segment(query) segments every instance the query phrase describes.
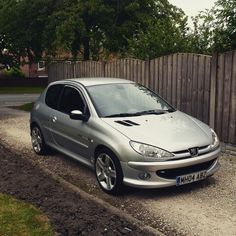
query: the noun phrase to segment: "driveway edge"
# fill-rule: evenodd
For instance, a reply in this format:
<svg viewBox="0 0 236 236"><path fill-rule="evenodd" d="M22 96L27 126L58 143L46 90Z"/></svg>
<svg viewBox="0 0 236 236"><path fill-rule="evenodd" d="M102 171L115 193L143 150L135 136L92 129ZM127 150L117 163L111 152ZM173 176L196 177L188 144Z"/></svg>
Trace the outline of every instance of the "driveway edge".
<svg viewBox="0 0 236 236"><path fill-rule="evenodd" d="M81 197L91 201L105 208L112 213L119 216L119 217L124 218L128 221L135 224L138 228L143 229L152 234L159 236L164 236L166 235L162 233L156 229L146 225L141 221L126 213L120 210L106 202L101 199L95 197L91 195L72 184L65 180L61 177L55 174L48 169L44 167L38 167L40 168L47 174L57 181L63 186L68 188L79 194Z"/></svg>

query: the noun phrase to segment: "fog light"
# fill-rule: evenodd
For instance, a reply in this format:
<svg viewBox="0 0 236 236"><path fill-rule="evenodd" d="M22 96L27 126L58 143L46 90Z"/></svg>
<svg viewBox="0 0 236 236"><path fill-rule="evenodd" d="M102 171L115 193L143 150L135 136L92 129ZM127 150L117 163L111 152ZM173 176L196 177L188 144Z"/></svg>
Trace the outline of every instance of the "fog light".
<svg viewBox="0 0 236 236"><path fill-rule="evenodd" d="M139 173L138 176L140 179L145 180L150 179L151 175L149 173L143 172L141 173Z"/></svg>

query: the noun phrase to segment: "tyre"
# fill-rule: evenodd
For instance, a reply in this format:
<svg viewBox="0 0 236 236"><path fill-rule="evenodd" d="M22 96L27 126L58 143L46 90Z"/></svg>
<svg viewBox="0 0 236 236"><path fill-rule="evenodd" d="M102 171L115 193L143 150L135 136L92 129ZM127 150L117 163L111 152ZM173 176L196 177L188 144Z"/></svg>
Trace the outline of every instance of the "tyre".
<svg viewBox="0 0 236 236"><path fill-rule="evenodd" d="M47 154L48 150L48 146L45 143L43 135L39 127L35 125L35 126L32 127L31 132L31 140L33 149L35 153L39 155L43 155Z"/></svg>
<svg viewBox="0 0 236 236"><path fill-rule="evenodd" d="M98 182L103 191L109 194L116 195L120 195L123 191L123 172L119 160L114 153L109 150L109 149L104 148L99 150L96 155L95 160L95 174Z"/></svg>

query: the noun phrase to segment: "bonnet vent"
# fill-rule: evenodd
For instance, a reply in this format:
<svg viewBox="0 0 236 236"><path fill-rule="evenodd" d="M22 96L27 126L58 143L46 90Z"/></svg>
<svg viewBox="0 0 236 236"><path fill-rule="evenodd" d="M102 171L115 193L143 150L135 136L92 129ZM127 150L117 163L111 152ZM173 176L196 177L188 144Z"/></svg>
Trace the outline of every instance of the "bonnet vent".
<svg viewBox="0 0 236 236"><path fill-rule="evenodd" d="M117 123L125 126L138 126L140 125L132 121L128 120L125 120L121 121L123 120L114 121Z"/></svg>

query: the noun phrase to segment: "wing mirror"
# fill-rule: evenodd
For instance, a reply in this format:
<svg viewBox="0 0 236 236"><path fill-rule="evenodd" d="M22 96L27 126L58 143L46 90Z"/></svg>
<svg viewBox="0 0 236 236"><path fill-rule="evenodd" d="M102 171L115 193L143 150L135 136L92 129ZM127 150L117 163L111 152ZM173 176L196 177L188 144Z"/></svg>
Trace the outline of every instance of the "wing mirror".
<svg viewBox="0 0 236 236"><path fill-rule="evenodd" d="M88 120L88 116L84 114L79 110L73 110L72 112L71 110L70 117L70 118L74 120L78 120L87 121Z"/></svg>

